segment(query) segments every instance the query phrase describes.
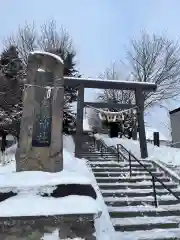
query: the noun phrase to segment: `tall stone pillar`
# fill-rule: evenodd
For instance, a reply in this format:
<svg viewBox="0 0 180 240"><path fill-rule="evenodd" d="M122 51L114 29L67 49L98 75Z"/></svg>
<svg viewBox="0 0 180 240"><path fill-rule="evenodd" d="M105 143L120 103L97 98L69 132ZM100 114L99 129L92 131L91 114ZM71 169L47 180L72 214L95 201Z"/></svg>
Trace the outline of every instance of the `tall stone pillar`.
<svg viewBox="0 0 180 240"><path fill-rule="evenodd" d="M63 64L62 59L55 55L45 52L33 52L29 54L27 70L27 84L25 87L23 101L23 112L21 121L19 142L16 154L16 171L27 171L32 170L36 171L38 170L52 172L57 172L63 170L63 115L64 97Z"/></svg>

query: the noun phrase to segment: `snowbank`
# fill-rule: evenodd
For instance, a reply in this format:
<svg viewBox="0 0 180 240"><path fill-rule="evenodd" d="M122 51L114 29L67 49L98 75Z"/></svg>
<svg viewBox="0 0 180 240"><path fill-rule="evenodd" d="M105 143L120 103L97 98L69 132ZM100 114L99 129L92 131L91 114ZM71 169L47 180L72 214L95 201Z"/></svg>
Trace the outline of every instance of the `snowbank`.
<svg viewBox="0 0 180 240"><path fill-rule="evenodd" d="M153 160L159 160L164 163L168 165L180 165L180 149L165 146L161 146L159 147L152 145L154 144L147 143L148 151L148 155L149 155L148 159ZM123 145L126 149L130 150L136 157L140 159L141 157L140 152L140 148L139 141L129 140L130 139L113 138L113 139L108 137L107 135L99 135L98 137L103 139L105 143L109 146L116 146L118 143Z"/></svg>
<svg viewBox="0 0 180 240"><path fill-rule="evenodd" d="M40 196L37 196L38 193L48 192L52 192L55 185L62 184L83 184L92 185L92 179L88 176L89 171L88 169L86 160L77 159L73 156L74 148L74 144L73 139L69 136L64 136L64 147L63 151L64 161L64 167L63 171L55 173L44 172L42 171L33 171L15 172L15 153L17 146L17 144L7 149L5 157L12 156L11 162L6 165L0 167L0 188L1 192L18 192L18 195L10 198L0 203L0 215L2 216L29 215L39 215L43 213L47 215L55 214L76 213L85 213L99 214L100 210L97 202L93 198L86 196L70 196L56 199L49 197L46 199ZM6 167L6 171L4 170Z"/></svg>
<svg viewBox="0 0 180 240"><path fill-rule="evenodd" d="M95 227L97 240L112 240L114 235L114 229L106 206L94 176L87 160L83 159L74 158L74 150L75 148L73 138L70 136L64 136L63 139L64 150L63 148L64 164L64 170L59 173L48 173L36 172L25 174L21 172L21 177L26 178L21 183L15 173L16 169L15 158L15 152L18 145L14 145L6 150L6 158L11 159L10 163L0 167L0 185L8 187L18 184L25 189L28 186L33 185L38 187L41 180L45 185L54 184L60 180L61 175L61 181L67 182L71 182L73 178L81 182L91 183L95 190L98 198L95 200L89 197L79 196L72 196L65 197L60 200L51 198L45 199L40 198L40 196L34 195L33 191L28 193L28 199L25 191L18 195L3 202L3 205L0 204L0 216L7 216L10 214L14 216L19 215L26 215L27 211L33 215L43 213L48 214L61 213L88 213L95 212L99 214L102 210L102 215L98 218L95 219ZM59 239L58 235L58 231L55 231L51 234L48 233L44 235L44 240L55 240ZM84 239L76 238L73 240L82 240Z"/></svg>
<svg viewBox="0 0 180 240"><path fill-rule="evenodd" d="M60 240L59 237L59 232L60 231L56 230L51 233L52 234L48 233L44 234L44 238L43 236L42 240ZM73 240L84 240L86 239L78 238L74 238ZM71 240L73 239L68 238L66 239L62 239L65 240Z"/></svg>
<svg viewBox="0 0 180 240"><path fill-rule="evenodd" d="M149 140L153 140L154 136L153 135L154 132L159 132L159 140L162 141L168 141L168 139L160 132L156 129L148 127L146 127L145 131L146 129L146 139Z"/></svg>
<svg viewBox="0 0 180 240"><path fill-rule="evenodd" d="M78 171L77 172L73 172L65 170L56 173L52 173L40 171L27 171L10 173L2 174L0 176L0 189L3 188L12 188L12 192L16 187L18 189L34 187L35 188L43 186L52 186L60 184L91 184L91 179L86 176L78 169Z"/></svg>
<svg viewBox="0 0 180 240"><path fill-rule="evenodd" d="M71 155L71 159L73 155L75 151L75 147L73 138L72 137L68 135L64 135L63 138L63 147L65 151L71 153L72 156Z"/></svg>
<svg viewBox="0 0 180 240"><path fill-rule="evenodd" d="M91 131L92 129L90 126L87 118L83 119L83 130L86 131Z"/></svg>
<svg viewBox="0 0 180 240"><path fill-rule="evenodd" d="M68 196L58 199L60 198L47 197L49 198L44 198L40 196L26 192L26 193L18 195L14 197L12 197L0 203L0 216L3 217L7 217L12 216L10 217L23 216L51 216L56 215L77 214L97 214L101 211L97 204L95 200L89 197L83 196Z"/></svg>

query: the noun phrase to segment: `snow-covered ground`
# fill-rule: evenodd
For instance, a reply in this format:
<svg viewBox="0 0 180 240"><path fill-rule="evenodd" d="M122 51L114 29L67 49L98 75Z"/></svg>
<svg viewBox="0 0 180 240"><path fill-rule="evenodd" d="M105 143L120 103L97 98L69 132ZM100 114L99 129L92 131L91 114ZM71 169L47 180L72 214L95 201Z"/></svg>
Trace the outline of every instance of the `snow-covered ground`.
<svg viewBox="0 0 180 240"><path fill-rule="evenodd" d="M51 214L86 213L96 213L96 217L100 213L102 213L100 217L95 219L95 225L97 240L112 240L114 235L114 229L107 210L93 174L86 159L79 159L74 157L74 148L75 150L74 142L71 136L64 136L63 141L64 149L63 147L64 164L64 168L62 172L56 173L34 172L24 172L16 174L15 153L17 146L16 144L6 150L6 153L3 161L0 165L0 187L1 191L12 190L17 191L17 184L18 186L18 190L21 190L21 194L6 200L0 204L0 215L9 216L26 215L28 212L35 215L42 213ZM43 191L40 185L46 186L46 192L49 186L48 192L52 190L52 185L58 183L72 183L91 184L94 188L97 194L97 199L95 200L89 197L77 196L70 196L59 199L61 200L53 199L43 199L33 193L39 191ZM59 240L57 230L51 234L45 234L44 240ZM33 187L33 192L30 192L27 199L26 190ZM33 201L37 203L36 205L29 204ZM28 203L28 208L22 207L23 206L27 206ZM80 240L77 237L76 240Z"/></svg>
<svg viewBox="0 0 180 240"><path fill-rule="evenodd" d="M160 161L166 165L172 168L178 173L180 174L180 149L171 147L163 146L158 147L153 145L154 144L147 143L148 151L148 158L149 160L153 160ZM131 151L136 157L140 159L141 158L140 153L140 148L139 141L136 141L123 138L110 138L106 135L99 135L98 137L102 138L108 146L116 146L117 144L121 144L127 149Z"/></svg>
<svg viewBox="0 0 180 240"><path fill-rule="evenodd" d="M153 140L154 136L153 135L154 132L159 132L159 140L162 141L166 141L170 140L166 137L160 132L156 129L151 127L147 127L147 125L145 129L146 133L146 139L149 140Z"/></svg>

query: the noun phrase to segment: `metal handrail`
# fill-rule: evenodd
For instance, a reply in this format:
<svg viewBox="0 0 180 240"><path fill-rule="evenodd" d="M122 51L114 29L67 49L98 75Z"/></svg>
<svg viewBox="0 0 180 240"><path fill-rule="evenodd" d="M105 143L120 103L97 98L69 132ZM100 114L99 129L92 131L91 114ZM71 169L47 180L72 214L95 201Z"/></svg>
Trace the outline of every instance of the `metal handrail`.
<svg viewBox="0 0 180 240"><path fill-rule="evenodd" d="M127 154L134 158L134 160L140 164L152 177L152 179L155 179L153 180L158 182L170 193L178 200L180 200L179 196L175 195L177 194L175 193L167 186L156 176L150 171L152 170L150 170L138 159L129 151L121 144L117 144L120 146L121 146L121 148L127 152Z"/></svg>
<svg viewBox="0 0 180 240"><path fill-rule="evenodd" d="M126 160L129 161L129 166L130 178L132 175L132 157L133 157L135 161L139 163L145 170L146 171L151 175L152 179L152 184L154 196L154 203L155 207L158 207L157 193L156 190L155 182L159 182L164 188L165 189L171 194L178 200L180 201L180 197L177 195L156 176L138 159L129 151L121 144L117 144L117 148L113 146L107 146L103 140L101 139L97 139L94 137L93 136L94 142L95 147L98 143L98 147L99 151L103 151L102 150L106 152L109 150L113 150L116 154L117 152L116 156L118 157L118 163L120 159L120 156ZM128 154L128 158L120 151L120 147ZM102 153L103 155L103 152Z"/></svg>

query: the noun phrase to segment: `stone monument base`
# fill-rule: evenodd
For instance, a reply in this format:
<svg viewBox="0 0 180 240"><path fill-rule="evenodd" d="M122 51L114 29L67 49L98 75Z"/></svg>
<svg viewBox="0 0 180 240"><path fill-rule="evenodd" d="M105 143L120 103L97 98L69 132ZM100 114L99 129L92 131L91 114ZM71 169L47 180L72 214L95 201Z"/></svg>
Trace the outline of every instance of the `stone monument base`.
<svg viewBox="0 0 180 240"><path fill-rule="evenodd" d="M81 215L74 215L52 216L22 217L18 217L0 218L0 240L25 240L29 239L34 240L41 240L45 234L51 233L58 229L59 233L59 239L65 239L67 238L72 239L77 237L88 240L95 240L96 238L94 235L95 231L94 224L94 216L91 214L84 215L80 214Z"/></svg>

